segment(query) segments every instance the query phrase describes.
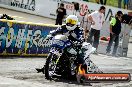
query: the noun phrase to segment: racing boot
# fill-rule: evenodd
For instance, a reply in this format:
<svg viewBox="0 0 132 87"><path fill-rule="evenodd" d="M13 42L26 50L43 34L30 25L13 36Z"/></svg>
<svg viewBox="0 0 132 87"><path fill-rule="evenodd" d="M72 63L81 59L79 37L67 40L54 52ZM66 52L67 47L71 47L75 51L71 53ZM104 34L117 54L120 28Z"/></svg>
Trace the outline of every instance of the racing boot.
<svg viewBox="0 0 132 87"><path fill-rule="evenodd" d="M36 68L37 73L41 73L41 71L44 75L44 67L42 68Z"/></svg>

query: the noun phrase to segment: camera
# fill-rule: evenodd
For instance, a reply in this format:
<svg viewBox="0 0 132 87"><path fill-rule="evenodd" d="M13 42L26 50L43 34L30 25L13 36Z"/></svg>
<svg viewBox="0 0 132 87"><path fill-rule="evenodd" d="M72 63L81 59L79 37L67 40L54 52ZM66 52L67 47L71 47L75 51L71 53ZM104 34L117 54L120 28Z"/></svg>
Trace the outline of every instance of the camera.
<svg viewBox="0 0 132 87"><path fill-rule="evenodd" d="M132 16L128 15L129 14L124 14L122 17L122 23L128 24L132 24Z"/></svg>

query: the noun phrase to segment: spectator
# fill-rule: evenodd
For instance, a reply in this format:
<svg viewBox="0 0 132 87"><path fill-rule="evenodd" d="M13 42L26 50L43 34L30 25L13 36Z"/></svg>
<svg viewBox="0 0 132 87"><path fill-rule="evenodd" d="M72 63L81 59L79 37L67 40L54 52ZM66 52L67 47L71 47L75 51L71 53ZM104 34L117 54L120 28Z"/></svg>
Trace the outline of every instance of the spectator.
<svg viewBox="0 0 132 87"><path fill-rule="evenodd" d="M121 8L122 4L121 6L122 3L122 0L118 0L118 8Z"/></svg>
<svg viewBox="0 0 132 87"><path fill-rule="evenodd" d="M128 5L128 10L132 10L132 0L129 0Z"/></svg>
<svg viewBox="0 0 132 87"><path fill-rule="evenodd" d="M64 5L65 4L61 3L59 9L58 7L56 11L57 15L57 16L55 25L59 25L57 24L62 25L62 22L65 17L66 13L66 8L65 10Z"/></svg>
<svg viewBox="0 0 132 87"><path fill-rule="evenodd" d="M107 0L100 0L100 4L105 5L106 5Z"/></svg>
<svg viewBox="0 0 132 87"><path fill-rule="evenodd" d="M88 35L89 29L90 31L91 23L89 19L88 21L88 16L90 12L89 11L87 8L84 14L84 16L82 16L82 19L80 25L84 30L83 29L84 33L84 37L85 41L87 41Z"/></svg>
<svg viewBox="0 0 132 87"><path fill-rule="evenodd" d="M92 45L92 38L94 35L93 48L94 46L97 50L98 47L100 35L100 31L104 22L104 18L105 8L104 6L101 6L99 10L92 13L88 16L89 20L92 22L91 29L89 33L88 42L90 42ZM97 52L98 51L94 52L97 53Z"/></svg>
<svg viewBox="0 0 132 87"><path fill-rule="evenodd" d="M103 0L100 0L100 4L104 5L103 4Z"/></svg>
<svg viewBox="0 0 132 87"><path fill-rule="evenodd" d="M128 4L129 0L124 0L124 9L128 9Z"/></svg>
<svg viewBox="0 0 132 87"><path fill-rule="evenodd" d="M110 53L112 44L114 43L112 42L115 42L113 50L112 55L113 56L117 56L116 53L118 47L119 41L119 35L121 31L121 22L123 14L121 11L118 11L114 18L111 19L110 24L110 39L107 47L106 52L107 55L111 55Z"/></svg>
<svg viewBox="0 0 132 87"><path fill-rule="evenodd" d="M108 0L104 0L104 5L106 5L107 1Z"/></svg>

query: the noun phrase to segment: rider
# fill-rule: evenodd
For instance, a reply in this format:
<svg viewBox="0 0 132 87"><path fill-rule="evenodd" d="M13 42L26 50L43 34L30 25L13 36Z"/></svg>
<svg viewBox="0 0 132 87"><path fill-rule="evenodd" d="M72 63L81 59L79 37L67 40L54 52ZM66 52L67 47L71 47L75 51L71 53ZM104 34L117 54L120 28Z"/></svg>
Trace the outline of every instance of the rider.
<svg viewBox="0 0 132 87"><path fill-rule="evenodd" d="M51 33L50 33L49 37L52 37L58 34L64 34L68 36L71 41L75 41L82 42L83 38L83 29L79 26L78 17L74 15L69 15L66 19L66 24L59 27L57 29ZM42 69L35 69L39 72L44 71L43 68L44 70L44 66ZM82 64L83 60L83 58L80 59L80 57L78 58L80 63Z"/></svg>
<svg viewBox="0 0 132 87"><path fill-rule="evenodd" d="M77 16L73 15L69 15L66 19L66 24L59 27L54 31L51 33L50 32L51 37L56 35L59 34L63 34L67 36L68 36L71 41L82 41L83 31L81 27L79 27L78 19Z"/></svg>

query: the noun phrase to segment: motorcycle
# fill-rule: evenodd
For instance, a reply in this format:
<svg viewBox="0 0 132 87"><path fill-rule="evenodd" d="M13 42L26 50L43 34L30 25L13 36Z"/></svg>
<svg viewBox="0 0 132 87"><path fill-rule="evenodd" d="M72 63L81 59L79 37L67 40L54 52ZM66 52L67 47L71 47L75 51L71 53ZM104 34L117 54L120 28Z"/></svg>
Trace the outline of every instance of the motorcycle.
<svg viewBox="0 0 132 87"><path fill-rule="evenodd" d="M65 35L62 35L60 34L55 36L51 39L53 40L48 39L51 41L51 48L46 60L45 67L45 78L49 80L51 80L55 77L53 76L59 76L69 78L73 78L77 79L77 75L81 74L97 72L100 71L96 65L89 59L89 55L97 49L93 48L91 44L86 42L81 43L76 41L75 42L68 39L69 38ZM77 58L81 56L82 57L83 57L88 66L83 67L83 64L80 64L79 61L81 61ZM78 56L79 54L80 56Z"/></svg>

